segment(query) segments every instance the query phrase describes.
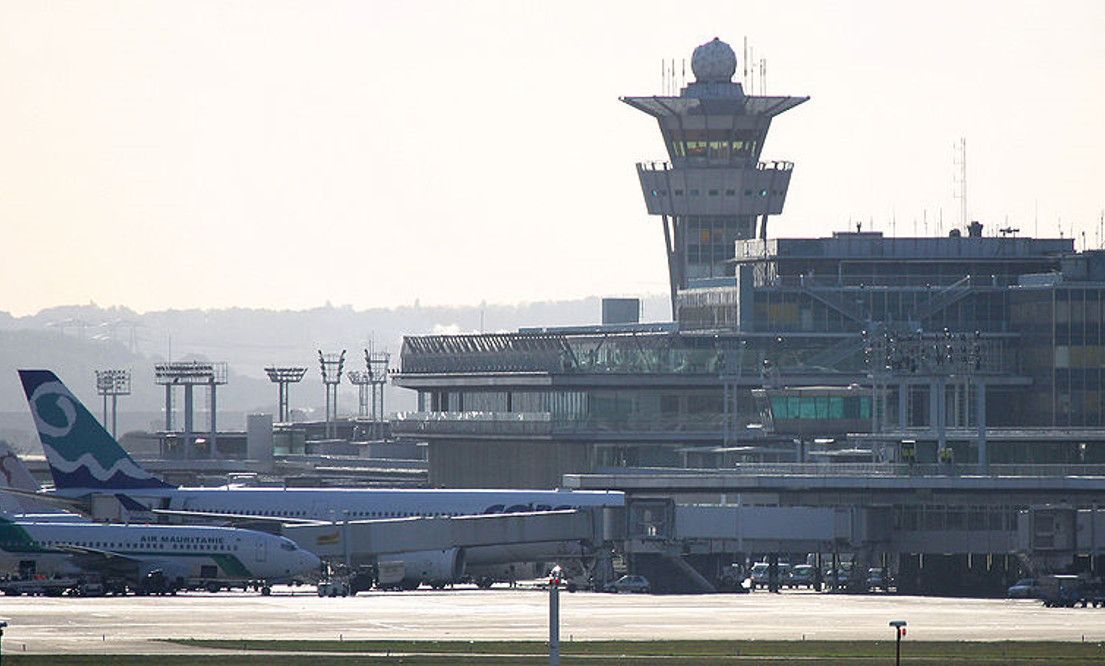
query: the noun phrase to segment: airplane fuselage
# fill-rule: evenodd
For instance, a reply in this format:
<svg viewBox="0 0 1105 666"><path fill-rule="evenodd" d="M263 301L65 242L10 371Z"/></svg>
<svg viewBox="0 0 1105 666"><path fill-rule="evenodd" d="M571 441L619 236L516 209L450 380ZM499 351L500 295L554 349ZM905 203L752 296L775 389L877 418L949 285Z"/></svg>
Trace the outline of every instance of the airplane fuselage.
<svg viewBox="0 0 1105 666"><path fill-rule="evenodd" d="M37 575L103 574L133 579L159 569L172 578L235 581L260 580L277 581L317 573L319 564L317 558L286 538L244 529L220 527L191 527L164 525L128 525L79 522L49 522L3 521L0 525L0 568L12 573L30 569Z"/></svg>

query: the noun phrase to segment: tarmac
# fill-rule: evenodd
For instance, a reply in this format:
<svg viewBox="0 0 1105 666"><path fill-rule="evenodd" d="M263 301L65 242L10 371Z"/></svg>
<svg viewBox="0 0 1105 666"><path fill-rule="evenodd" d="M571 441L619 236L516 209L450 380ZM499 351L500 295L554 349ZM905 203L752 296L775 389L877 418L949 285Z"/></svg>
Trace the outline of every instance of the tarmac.
<svg viewBox="0 0 1105 666"><path fill-rule="evenodd" d="M518 589L371 592L348 598L319 598L312 588L276 588L269 598L252 592L186 593L173 597L48 598L0 597L0 618L10 623L3 633L3 653L131 654L225 652L195 649L159 641L168 638L348 640L369 639L426 640L546 640L548 633L548 592ZM964 599L886 595L842 595L797 591L781 593L651 596L561 592L561 640L753 639L766 640L884 640L894 637L888 621L902 619L908 621L907 640L1001 641L1006 640L1105 641L1105 608L1048 609L1035 600Z"/></svg>

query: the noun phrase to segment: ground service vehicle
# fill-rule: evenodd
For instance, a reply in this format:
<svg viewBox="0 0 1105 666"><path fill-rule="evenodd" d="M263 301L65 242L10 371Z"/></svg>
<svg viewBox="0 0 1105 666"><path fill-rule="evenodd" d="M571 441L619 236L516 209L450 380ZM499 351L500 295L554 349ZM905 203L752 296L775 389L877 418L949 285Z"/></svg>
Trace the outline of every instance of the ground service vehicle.
<svg viewBox="0 0 1105 666"><path fill-rule="evenodd" d="M648 593L652 590L648 579L643 576L637 575L625 575L605 587L606 591L613 593L628 593L632 592L639 593Z"/></svg>

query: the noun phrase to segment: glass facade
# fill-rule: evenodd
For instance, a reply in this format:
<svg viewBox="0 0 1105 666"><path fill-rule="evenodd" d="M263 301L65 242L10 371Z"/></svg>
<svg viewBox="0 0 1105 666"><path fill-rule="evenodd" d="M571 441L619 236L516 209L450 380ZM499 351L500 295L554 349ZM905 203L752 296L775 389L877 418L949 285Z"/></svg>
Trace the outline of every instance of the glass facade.
<svg viewBox="0 0 1105 666"><path fill-rule="evenodd" d="M776 396L770 399L773 419L858 420L871 418L871 396Z"/></svg>
<svg viewBox="0 0 1105 666"><path fill-rule="evenodd" d="M734 255L734 244L736 240L749 238L752 234L754 222L751 216L691 216L680 218L681 232L684 236L685 262L688 279L697 279L730 276L734 276L734 268L731 262ZM720 195L721 190L709 190L708 192Z"/></svg>
<svg viewBox="0 0 1105 666"><path fill-rule="evenodd" d="M1033 420L1054 426L1105 426L1105 339L1104 330L1105 286L1073 283L1052 288L1018 290L1010 313L1012 322L1021 333L1020 355L1024 370L1033 380L1033 385L1025 393L1024 409Z"/></svg>
<svg viewBox="0 0 1105 666"><path fill-rule="evenodd" d="M428 412L548 414L554 430L562 432L587 431L666 432L721 432L725 426L725 413L722 389L712 389L591 389L580 391L551 390L547 391L496 391L474 390L422 391L420 401L431 406ZM738 407L730 417L741 424L754 420L757 415L750 393L746 391L738 400Z"/></svg>

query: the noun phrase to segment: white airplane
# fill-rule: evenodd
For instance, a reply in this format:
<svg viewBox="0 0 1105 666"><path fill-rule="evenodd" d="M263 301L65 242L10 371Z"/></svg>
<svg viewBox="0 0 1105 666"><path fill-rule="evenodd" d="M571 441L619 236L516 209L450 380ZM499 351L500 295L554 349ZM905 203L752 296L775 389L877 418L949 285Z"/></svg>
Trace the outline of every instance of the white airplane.
<svg viewBox="0 0 1105 666"><path fill-rule="evenodd" d="M290 539L250 530L222 527L191 527L160 525L127 525L94 523L75 515L63 512L29 513L42 509L33 497L0 492L0 570L26 577L92 577L123 583L141 591L156 580L158 586L172 591L191 581L203 581L207 586L220 587L228 583L263 582L265 591L273 583L316 577L321 563L315 555L300 548ZM33 492L40 488L26 467L5 442L0 442L0 487ZM18 589L18 584L9 582L4 589Z"/></svg>
<svg viewBox="0 0 1105 666"><path fill-rule="evenodd" d="M77 520L70 523L29 521L0 517L0 568L26 576L93 576L107 580L122 581L136 590L147 592L155 579L157 588L176 590L193 581L203 581L209 585L236 583L263 582L262 593L268 594L270 584L318 576L320 559L284 537L239 528L162 525L138 525L104 524Z"/></svg>
<svg viewBox="0 0 1105 666"><path fill-rule="evenodd" d="M142 468L50 370L19 370L19 374L55 484L54 496L87 509L94 495L114 495L132 515L144 511L187 518L311 523L413 517L443 517L486 514L535 512L592 507L624 507L624 493L611 491L526 490L449 490L297 488L178 487L167 483ZM431 555L435 580L457 576L457 561L486 565L517 562L520 558L543 559L539 550L503 546L474 549L458 559L456 552L443 551ZM411 569L426 571L426 552L410 553ZM403 562L403 554L391 558Z"/></svg>

